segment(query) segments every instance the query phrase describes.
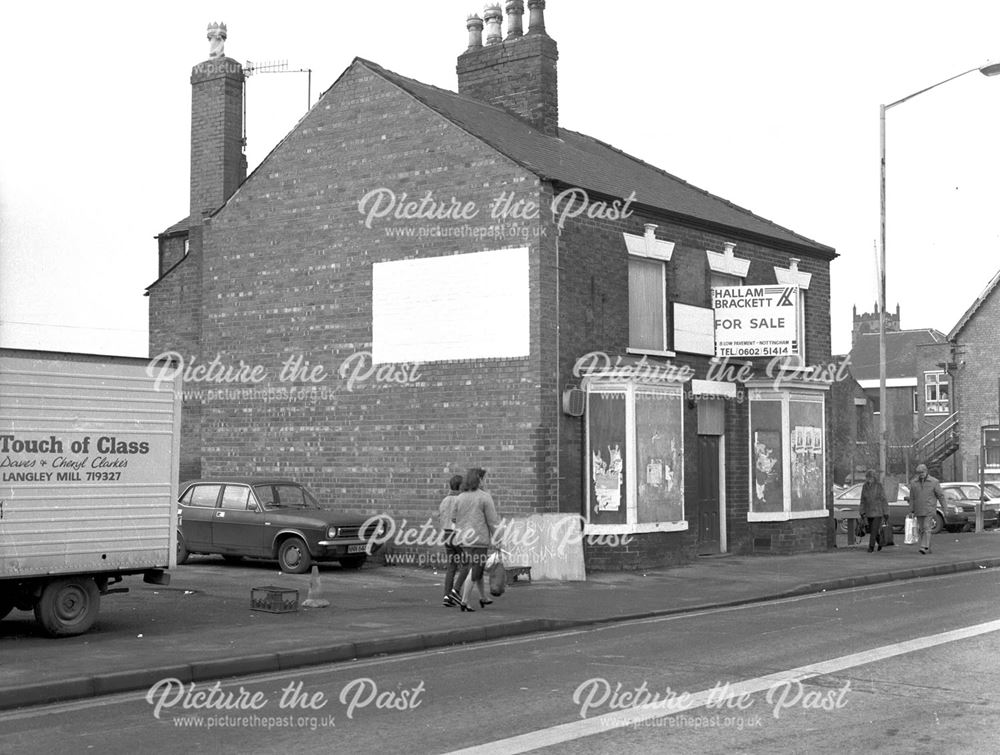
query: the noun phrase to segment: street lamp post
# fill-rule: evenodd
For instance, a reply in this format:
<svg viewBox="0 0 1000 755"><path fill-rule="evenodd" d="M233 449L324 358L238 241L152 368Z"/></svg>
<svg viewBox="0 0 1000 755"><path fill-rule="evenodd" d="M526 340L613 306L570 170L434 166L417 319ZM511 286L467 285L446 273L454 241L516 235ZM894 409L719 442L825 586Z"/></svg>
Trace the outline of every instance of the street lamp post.
<svg viewBox="0 0 1000 755"><path fill-rule="evenodd" d="M970 69L913 93L887 105L880 105L880 240L878 297L879 301L879 408L880 414L879 431L879 462L881 474L885 476L887 472L887 445L888 439L887 418L888 410L886 384L886 345L885 341L886 277L886 111L917 96L970 73L978 71L987 76L994 76L1000 73L1000 63L989 63L983 66Z"/></svg>

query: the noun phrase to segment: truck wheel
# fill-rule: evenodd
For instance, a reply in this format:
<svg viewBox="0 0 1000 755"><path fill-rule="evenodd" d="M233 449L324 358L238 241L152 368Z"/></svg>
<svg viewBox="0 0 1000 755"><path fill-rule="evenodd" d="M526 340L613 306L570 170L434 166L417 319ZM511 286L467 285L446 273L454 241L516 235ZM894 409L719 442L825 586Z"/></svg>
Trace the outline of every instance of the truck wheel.
<svg viewBox="0 0 1000 755"><path fill-rule="evenodd" d="M182 534L178 531L177 535L176 558L176 564L181 565L186 564L189 558L190 554L187 549L185 541Z"/></svg>
<svg viewBox="0 0 1000 755"><path fill-rule="evenodd" d="M339 563L342 568L354 570L362 568L362 567L366 561L367 556L361 555L363 556L352 556L339 559Z"/></svg>
<svg viewBox="0 0 1000 755"><path fill-rule="evenodd" d="M312 559L305 542L299 537L290 537L282 542L279 547L278 558L280 567L283 572L294 574L304 573L310 569L312 563Z"/></svg>
<svg viewBox="0 0 1000 755"><path fill-rule="evenodd" d="M71 577L51 581L45 586L39 599L34 608L35 617L48 635L53 637L77 635L88 631L95 622L99 610L100 598L98 587L91 577Z"/></svg>

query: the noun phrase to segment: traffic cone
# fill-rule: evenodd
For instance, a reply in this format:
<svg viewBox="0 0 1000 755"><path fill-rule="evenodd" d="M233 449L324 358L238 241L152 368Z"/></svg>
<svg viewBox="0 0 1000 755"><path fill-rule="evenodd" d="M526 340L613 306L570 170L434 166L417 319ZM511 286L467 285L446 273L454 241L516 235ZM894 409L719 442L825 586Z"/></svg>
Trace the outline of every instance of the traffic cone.
<svg viewBox="0 0 1000 755"><path fill-rule="evenodd" d="M305 607L316 608L325 607L330 605L329 601L320 597L321 591L320 577L318 570L318 566L314 565L312 567L309 586L306 600L303 601L302 606Z"/></svg>

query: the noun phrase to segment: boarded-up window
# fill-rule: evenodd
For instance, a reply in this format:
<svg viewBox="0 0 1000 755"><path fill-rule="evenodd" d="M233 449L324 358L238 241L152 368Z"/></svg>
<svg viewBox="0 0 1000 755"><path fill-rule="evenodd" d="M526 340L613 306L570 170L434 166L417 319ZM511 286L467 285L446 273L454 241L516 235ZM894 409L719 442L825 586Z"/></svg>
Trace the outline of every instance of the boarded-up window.
<svg viewBox="0 0 1000 755"><path fill-rule="evenodd" d="M662 261L639 258L634 256L629 258L629 346L634 349L661 351L667 350L665 335L667 331L666 326L665 293L664 283L665 265Z"/></svg>

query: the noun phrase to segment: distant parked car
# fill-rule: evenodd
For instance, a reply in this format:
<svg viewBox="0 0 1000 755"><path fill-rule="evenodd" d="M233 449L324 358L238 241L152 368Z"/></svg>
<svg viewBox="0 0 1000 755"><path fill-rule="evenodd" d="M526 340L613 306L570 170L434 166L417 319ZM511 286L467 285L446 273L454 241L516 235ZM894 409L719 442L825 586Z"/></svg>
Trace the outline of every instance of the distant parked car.
<svg viewBox="0 0 1000 755"><path fill-rule="evenodd" d="M949 501L946 494L945 504L938 503L936 514L930 522L932 535L946 528L950 530L961 530L968 524L968 514L959 500ZM903 531L906 517L910 511L908 499L909 487L905 483L898 485L897 497L896 501L889 501L890 513L889 521L894 531ZM862 484L856 484L848 487L843 493L834 500L835 510L847 513L852 512L856 518L859 507ZM842 532L847 532L847 520L841 520L839 527Z"/></svg>
<svg viewBox="0 0 1000 755"><path fill-rule="evenodd" d="M961 505L966 514L970 525L974 527L976 519L976 509L981 497L981 490L978 483L960 482L941 483L942 488L947 499L952 500ZM984 527L991 528L996 527L998 522L998 509L1000 509L1000 497L993 498L990 494L990 488L987 486L987 494L983 501L983 517Z"/></svg>
<svg viewBox="0 0 1000 755"><path fill-rule="evenodd" d="M314 561L338 561L342 567L356 569L361 567L369 554L368 541L380 542L376 535L381 533L362 531L367 518L334 511L323 507L312 493L299 483L280 479L227 479L196 480L186 484L180 497L177 557L178 564L186 563L189 554L219 554L228 560L237 560L243 557L257 557L277 560L282 571L289 573L304 573L310 569ZM385 525L380 522L369 528L375 530ZM370 552L377 550L378 545L372 545Z"/></svg>

